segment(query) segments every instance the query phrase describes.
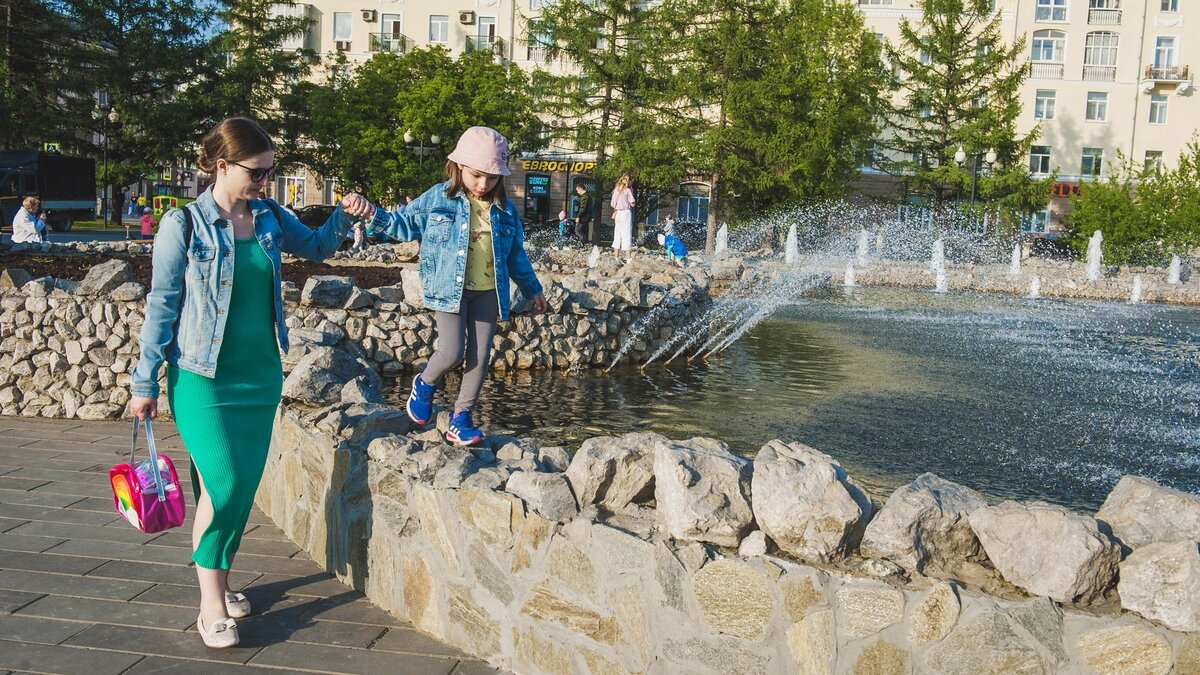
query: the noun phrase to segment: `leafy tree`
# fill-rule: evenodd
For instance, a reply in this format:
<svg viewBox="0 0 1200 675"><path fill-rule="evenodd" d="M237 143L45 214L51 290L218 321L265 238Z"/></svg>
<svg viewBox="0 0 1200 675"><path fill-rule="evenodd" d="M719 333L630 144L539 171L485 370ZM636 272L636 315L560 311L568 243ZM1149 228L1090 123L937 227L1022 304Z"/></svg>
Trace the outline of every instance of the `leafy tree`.
<svg viewBox="0 0 1200 675"><path fill-rule="evenodd" d="M420 193L443 178L444 158L463 131L474 125L492 126L510 140L510 154L537 148L541 123L535 115L526 74L514 67L493 62L490 52L472 50L453 60L441 46L414 50L406 54L380 53L358 68L348 79L305 84L284 99L287 109L301 112L288 118L289 133L300 134L300 162L323 175L340 177L345 184L364 190L371 198L396 202L405 193ZM442 149L423 160L405 144L405 131L427 143L431 136L438 136Z"/></svg>
<svg viewBox="0 0 1200 675"><path fill-rule="evenodd" d="M1065 217L1069 244L1081 255L1086 251L1090 238L1096 230L1102 231L1104 238L1102 246L1105 259L1117 264L1149 265L1163 263L1174 253L1185 255L1200 245L1200 141L1193 140L1179 158L1178 166L1173 169L1141 166L1120 155L1105 180L1083 183L1078 194L1072 197L1070 210Z"/></svg>
<svg viewBox="0 0 1200 675"><path fill-rule="evenodd" d="M83 151L82 139L76 139L74 131L80 125L67 123L67 100L60 96L60 80L64 74L62 41L68 33L69 25L64 17L38 0L0 0L0 19L3 23L0 50L0 119L6 121L0 127L0 149L23 149L40 148L43 142L58 141L68 153Z"/></svg>
<svg viewBox="0 0 1200 675"><path fill-rule="evenodd" d="M990 0L920 0L922 17L918 23L902 20L900 44L887 46L887 56L895 71L900 97L887 117L889 131L879 144L893 156L881 163L882 168L905 180L912 191L931 198L935 206L972 190L972 169L988 149L996 151L998 162L990 172L979 171L977 194L983 200L996 200L1009 210L1027 213L1044 207L1049 198L1051 180L1033 181L1024 162L1040 128L1021 136L1015 129L1021 110L1019 89L1027 75L1024 37L1007 45L1001 35L1000 15L992 12ZM953 158L960 145L971 158L961 168Z"/></svg>

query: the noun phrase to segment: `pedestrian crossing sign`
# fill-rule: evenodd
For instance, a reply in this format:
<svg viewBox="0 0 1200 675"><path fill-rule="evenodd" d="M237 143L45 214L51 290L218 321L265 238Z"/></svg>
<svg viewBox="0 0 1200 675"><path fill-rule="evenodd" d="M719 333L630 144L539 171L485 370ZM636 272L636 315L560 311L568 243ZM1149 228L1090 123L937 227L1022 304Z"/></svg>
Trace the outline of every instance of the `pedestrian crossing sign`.
<svg viewBox="0 0 1200 675"><path fill-rule="evenodd" d="M49 153L60 153L61 151L60 143L56 142L45 142L43 145L43 151Z"/></svg>

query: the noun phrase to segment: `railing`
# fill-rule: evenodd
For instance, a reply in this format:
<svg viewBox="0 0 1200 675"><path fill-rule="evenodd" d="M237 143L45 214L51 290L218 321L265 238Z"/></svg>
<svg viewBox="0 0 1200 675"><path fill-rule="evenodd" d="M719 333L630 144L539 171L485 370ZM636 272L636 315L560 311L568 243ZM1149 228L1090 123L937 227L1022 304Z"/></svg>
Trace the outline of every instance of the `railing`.
<svg viewBox="0 0 1200 675"><path fill-rule="evenodd" d="M504 39L495 37L486 37L466 36L465 51L469 52L478 51L489 51L499 56L503 57L505 53Z"/></svg>
<svg viewBox="0 0 1200 675"><path fill-rule="evenodd" d="M1116 74L1117 70L1116 66L1094 65L1084 65L1082 77L1083 81L1096 81L1111 82L1116 81Z"/></svg>
<svg viewBox="0 0 1200 675"><path fill-rule="evenodd" d="M369 52L376 52L404 54L407 51L410 41L408 37L403 35L397 35L390 33L371 33L369 36Z"/></svg>
<svg viewBox="0 0 1200 675"><path fill-rule="evenodd" d="M549 62L550 59L547 48L545 46L530 44L527 48L527 60L537 62Z"/></svg>
<svg viewBox="0 0 1200 675"><path fill-rule="evenodd" d="M1042 62L1030 62L1030 77L1034 79L1063 79L1064 73L1064 64L1060 63Z"/></svg>
<svg viewBox="0 0 1200 675"><path fill-rule="evenodd" d="M1088 15L1088 24L1093 25L1120 25L1122 12L1120 9L1100 8L1090 8Z"/></svg>
<svg viewBox="0 0 1200 675"><path fill-rule="evenodd" d="M1147 67L1143 79L1148 80L1176 82L1186 81L1190 79L1188 66L1156 66L1152 65Z"/></svg>

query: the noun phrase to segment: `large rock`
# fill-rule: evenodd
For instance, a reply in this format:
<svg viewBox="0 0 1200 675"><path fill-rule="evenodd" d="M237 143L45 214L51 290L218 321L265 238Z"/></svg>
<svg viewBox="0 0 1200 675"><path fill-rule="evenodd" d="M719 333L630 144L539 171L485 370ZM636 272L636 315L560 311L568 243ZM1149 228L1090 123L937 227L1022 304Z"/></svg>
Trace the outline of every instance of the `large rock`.
<svg viewBox="0 0 1200 675"><path fill-rule="evenodd" d="M1135 549L1150 543L1187 540L1200 542L1200 497L1162 486L1149 478L1128 475L1121 478L1097 513L1096 518L1110 526L1113 534L1126 546Z"/></svg>
<svg viewBox="0 0 1200 675"><path fill-rule="evenodd" d="M98 295L108 293L116 289L131 279L132 267L129 262L119 259L112 259L91 268L77 288L76 292L83 295Z"/></svg>
<svg viewBox="0 0 1200 675"><path fill-rule="evenodd" d="M412 305L419 306L423 301L423 292L418 270L414 268L405 268L401 270L401 284L405 302Z"/></svg>
<svg viewBox="0 0 1200 675"><path fill-rule="evenodd" d="M1092 672L1108 675L1166 675L1172 671L1171 647L1165 638L1138 625L1126 624L1098 629L1080 637L1075 646L1075 650Z"/></svg>
<svg viewBox="0 0 1200 675"><path fill-rule="evenodd" d="M283 398L317 406L329 405L340 401L343 387L349 382L360 376L377 381L378 375L346 352L329 347L315 347L299 361L284 382L282 393Z"/></svg>
<svg viewBox="0 0 1200 675"><path fill-rule="evenodd" d="M562 521L573 517L577 512L576 501L563 474L517 471L509 477L505 487L506 491L519 497L527 503L530 508L551 521Z"/></svg>
<svg viewBox="0 0 1200 675"><path fill-rule="evenodd" d="M124 302L139 301L145 297L146 293L144 286L136 282L126 282L111 291L112 300Z"/></svg>
<svg viewBox="0 0 1200 675"><path fill-rule="evenodd" d="M1200 552L1196 541L1150 543L1135 550L1120 565L1120 578L1118 589L1122 606L1147 618L1158 621L1172 629L1185 632L1200 631Z"/></svg>
<svg viewBox="0 0 1200 675"><path fill-rule="evenodd" d="M369 458L392 470L410 478L423 482L431 482L441 469L454 460L469 454L466 449L442 443L424 443L401 436L387 436L373 439L366 448Z"/></svg>
<svg viewBox="0 0 1200 675"><path fill-rule="evenodd" d="M27 283L33 279L30 273L23 269L17 268L7 268L0 272L0 288L11 288L20 289Z"/></svg>
<svg viewBox="0 0 1200 675"><path fill-rule="evenodd" d="M300 304L306 306L318 306L342 308L350 297L355 287L352 277L326 275L316 275L308 278L301 292Z"/></svg>
<svg viewBox="0 0 1200 675"><path fill-rule="evenodd" d="M732 454L724 443L713 439L695 438L688 441L659 446L654 457L655 493L658 518L668 535L678 540L702 541L733 548L737 547L742 537L751 527L754 517L750 502L752 465L746 460Z"/></svg>
<svg viewBox="0 0 1200 675"><path fill-rule="evenodd" d="M931 647L926 655L926 668L916 672L952 675L1043 675L1050 672L1039 653L1037 647L1015 629L1009 619L999 612L988 612L958 626L945 638Z"/></svg>
<svg viewBox="0 0 1200 675"><path fill-rule="evenodd" d="M751 641L758 641L765 633L775 612L775 601L771 591L770 580L760 567L732 559L724 559L706 565L693 576L693 588L698 606L707 624L716 631L736 636Z"/></svg>
<svg viewBox="0 0 1200 675"><path fill-rule="evenodd" d="M980 544L967 519L971 512L988 505L980 493L941 478L931 473L925 473L909 484L896 490L873 520L866 527L861 546L864 556L891 560L908 570L935 577L948 578L962 561L980 562L985 558Z"/></svg>
<svg viewBox="0 0 1200 675"><path fill-rule="evenodd" d="M754 459L753 472L754 515L760 527L782 550L806 561L829 562L844 559L858 544L873 510L872 502L864 490L847 476L843 468L827 455L805 445L774 440L763 447Z"/></svg>
<svg viewBox="0 0 1200 675"><path fill-rule="evenodd" d="M570 462L565 475L582 509L594 504L610 512L622 511L632 504L648 501L654 495L654 458L656 450L671 444L666 438L652 433L633 433L618 437L595 437L585 440Z"/></svg>
<svg viewBox="0 0 1200 675"><path fill-rule="evenodd" d="M970 514L969 521L990 560L1005 579L1035 595L1044 595L1060 602L1086 602L1097 599L1113 585L1121 555L1120 546L1101 530L1095 519L1043 502L1022 503L1007 501L998 505L978 509Z"/></svg>

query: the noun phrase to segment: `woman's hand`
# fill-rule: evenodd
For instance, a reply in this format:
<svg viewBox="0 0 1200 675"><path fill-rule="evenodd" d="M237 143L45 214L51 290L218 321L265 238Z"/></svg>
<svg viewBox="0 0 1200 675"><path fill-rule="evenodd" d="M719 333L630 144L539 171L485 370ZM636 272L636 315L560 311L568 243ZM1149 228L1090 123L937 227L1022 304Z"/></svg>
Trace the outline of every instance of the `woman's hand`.
<svg viewBox="0 0 1200 675"><path fill-rule="evenodd" d="M547 302L543 294L538 294L533 299L533 309L535 313L539 315L544 314L548 311L549 307Z"/></svg>
<svg viewBox="0 0 1200 675"><path fill-rule="evenodd" d="M146 397L132 396L129 403L129 408L132 415L140 420L153 419L157 416L157 399Z"/></svg>
<svg viewBox="0 0 1200 675"><path fill-rule="evenodd" d="M342 199L341 204L345 212L349 215L356 218L367 218L372 216L374 212L374 207L363 195L356 193L347 193Z"/></svg>

